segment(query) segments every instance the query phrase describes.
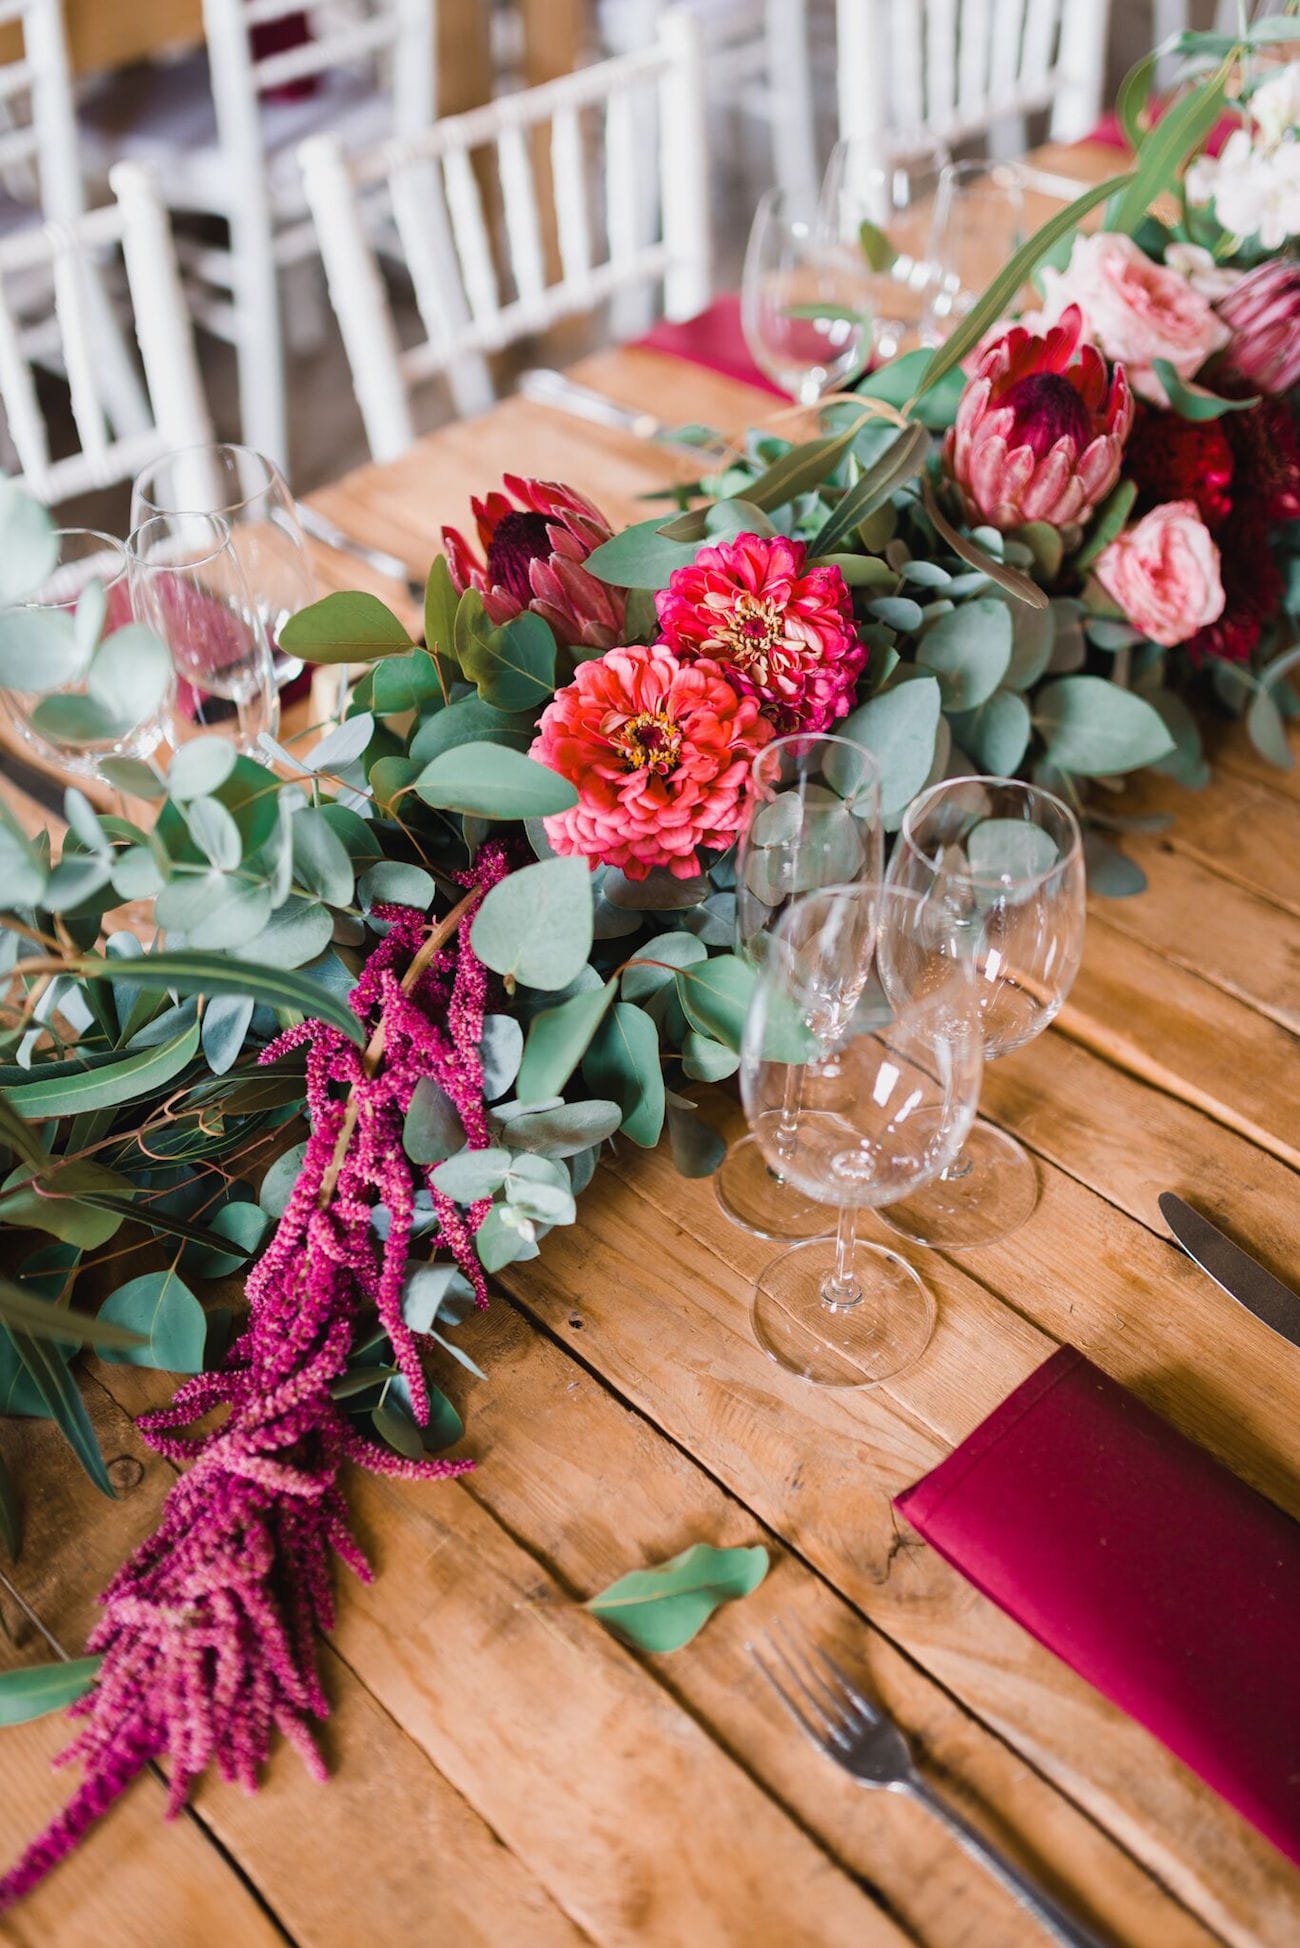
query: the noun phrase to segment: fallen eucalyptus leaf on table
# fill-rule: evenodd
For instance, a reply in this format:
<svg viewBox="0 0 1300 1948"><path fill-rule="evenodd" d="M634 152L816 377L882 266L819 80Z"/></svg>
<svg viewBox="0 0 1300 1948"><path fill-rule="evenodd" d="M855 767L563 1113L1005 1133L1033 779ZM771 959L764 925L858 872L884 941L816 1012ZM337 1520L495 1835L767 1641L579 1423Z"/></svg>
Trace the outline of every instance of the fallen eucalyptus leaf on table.
<svg viewBox="0 0 1300 1948"><path fill-rule="evenodd" d="M682 1647L694 1637L717 1608L756 1589L768 1571L770 1554L762 1545L719 1548L697 1543L659 1566L627 1573L583 1606L632 1648L650 1652L668 1652Z"/></svg>

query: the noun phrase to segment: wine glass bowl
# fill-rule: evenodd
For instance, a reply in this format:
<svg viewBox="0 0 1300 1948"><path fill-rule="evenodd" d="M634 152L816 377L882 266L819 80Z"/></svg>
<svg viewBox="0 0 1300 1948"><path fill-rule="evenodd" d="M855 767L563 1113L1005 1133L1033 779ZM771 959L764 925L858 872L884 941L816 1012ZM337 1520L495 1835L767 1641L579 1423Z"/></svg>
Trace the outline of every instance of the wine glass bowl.
<svg viewBox="0 0 1300 1948"><path fill-rule="evenodd" d="M922 321L922 342L933 346L942 343L974 305L987 284L989 263L1002 264L1011 259L1024 237L1024 175L1018 165L983 156L948 164L941 172L935 203L928 257L934 268Z"/></svg>
<svg viewBox="0 0 1300 1948"><path fill-rule="evenodd" d="M994 1061L1024 1046L1051 1024L1067 997L1081 961L1086 913L1086 878L1079 824L1067 804L1038 786L1014 780L974 777L942 781L915 799L905 814L890 868L890 883L916 895L915 923L894 933L881 955L881 977L895 995L923 998L942 977L944 961L956 955L972 967L985 1060ZM908 1237L954 1249L989 1242L1015 1228L1030 1215L1037 1200L1037 1179L1031 1159L1012 1138L981 1122L963 1154L927 1192L893 1212L888 1222Z"/></svg>
<svg viewBox="0 0 1300 1948"><path fill-rule="evenodd" d="M742 1042L741 1097L756 1145L795 1190L839 1215L838 1234L805 1239L773 1259L757 1280L752 1315L755 1336L774 1361L816 1384L849 1388L877 1384L910 1366L927 1345L935 1320L933 1299L912 1267L894 1251L856 1243L855 1216L860 1209L889 1207L938 1176L959 1152L975 1116L982 1066L972 965L956 955L939 956L932 987L922 999L889 992L872 961L897 928L914 926L918 895L869 882L808 893L791 904L760 974Z"/></svg>
<svg viewBox="0 0 1300 1948"><path fill-rule="evenodd" d="M931 253L942 172L951 160L946 149L923 131L840 141L833 149L823 178L820 207L823 225L831 236L862 253L868 267L873 352L886 361L920 339L921 328L938 274Z"/></svg>
<svg viewBox="0 0 1300 1948"><path fill-rule="evenodd" d="M738 847L736 879L737 952L756 967L764 962L782 916L799 895L823 886L881 877L883 856L879 771L873 756L851 740L831 735L801 733L775 739L756 755L751 767L751 815ZM786 1184L751 1135L733 1144L714 1178L716 1194L727 1217L758 1235L777 1238L806 1237L823 1230L827 1221L823 1207Z"/></svg>
<svg viewBox="0 0 1300 1948"><path fill-rule="evenodd" d="M752 357L773 382L800 404L811 405L858 376L868 362L872 340L870 271L855 240L848 245L826 226L820 199L813 194L775 189L760 198L746 251L741 294L742 329Z"/></svg>

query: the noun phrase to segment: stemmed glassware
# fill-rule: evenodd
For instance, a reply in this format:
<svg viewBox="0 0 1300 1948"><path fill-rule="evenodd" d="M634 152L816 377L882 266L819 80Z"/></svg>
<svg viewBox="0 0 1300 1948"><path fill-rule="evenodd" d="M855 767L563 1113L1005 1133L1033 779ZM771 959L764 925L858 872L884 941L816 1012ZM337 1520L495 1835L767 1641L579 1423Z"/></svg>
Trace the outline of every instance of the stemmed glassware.
<svg viewBox="0 0 1300 1948"><path fill-rule="evenodd" d="M15 728L31 747L69 772L84 777L100 777L102 761L112 758L145 758L165 736L162 701L153 687L139 717L129 712L119 725L95 726L96 702L90 673L93 639L90 610L83 610L83 623L76 625L77 608L92 583L103 591L102 631L106 638L132 622L126 551L116 538L92 529L69 528L56 531L58 555L45 581L19 605L19 610L56 612L66 617L67 644L71 647L76 626L81 653L70 653L64 680L27 688L10 687L4 693ZM46 661L33 665L33 677L48 678L54 674ZM127 693L119 682L114 701L125 700Z"/></svg>
<svg viewBox="0 0 1300 1948"><path fill-rule="evenodd" d="M739 844L736 864L737 952L758 967L764 963L777 923L796 897L820 887L882 877L883 853L879 769L872 755L851 740L831 735L797 734L775 739L756 755L751 767L751 817ZM786 1181L752 1135L733 1143L713 1182L722 1208L732 1220L761 1236L776 1238L810 1237L828 1228L825 1207ZM791 1114L798 1110L799 1071L790 1069Z"/></svg>
<svg viewBox="0 0 1300 1948"><path fill-rule="evenodd" d="M822 185L820 208L823 229L842 244L860 250L868 267L873 351L883 360L895 358L909 340L919 342L921 325L938 273L931 254L942 173L950 160L947 149L922 132L841 141L832 151Z"/></svg>
<svg viewBox="0 0 1300 1948"><path fill-rule="evenodd" d="M938 978L919 996L892 994L872 973L877 945L920 924L920 895L865 881L806 894L792 904L779 925L759 976L742 1043L740 1082L746 1115L760 1148L798 1190L839 1214L837 1235L808 1239L789 1247L765 1267L756 1283L751 1319L757 1339L773 1360L816 1385L847 1388L879 1384L912 1365L929 1341L935 1321L934 1299L912 1267L897 1252L856 1241L857 1211L891 1205L938 1175L959 1151L974 1118L981 1077L980 1037L975 1015L975 975L970 962L950 954ZM790 1119L790 1072L798 1078L798 1115Z"/></svg>
<svg viewBox="0 0 1300 1948"><path fill-rule="evenodd" d="M817 195L773 188L760 199L749 238L742 279L741 310L743 332L752 357L773 382L800 404L812 405L858 376L870 357L872 275L855 237L849 244L827 227Z"/></svg>
<svg viewBox="0 0 1300 1948"><path fill-rule="evenodd" d="M1024 238L1024 177L1017 164L979 157L948 164L942 172L934 205L934 219L928 255L935 268L922 323L923 342L936 346L948 336L974 304L988 282L989 264L1002 265L1012 256Z"/></svg>
<svg viewBox="0 0 1300 1948"><path fill-rule="evenodd" d="M278 726L279 704L266 628L235 550L229 525L223 517L208 512L155 515L135 529L127 544L131 598L136 617L156 633L170 653L177 680L171 712L170 737L174 746L199 733L229 736L246 755L257 755L260 734L274 735Z"/></svg>
<svg viewBox="0 0 1300 1948"><path fill-rule="evenodd" d="M1051 793L1025 782L970 776L937 783L912 802L905 815L890 867L889 882L919 901L920 925L882 939L881 970L886 987L898 997L919 997L947 981L946 961L955 953L976 975L984 1058L991 1062L1020 1048L1050 1025L1068 995L1081 960L1085 921L1085 872L1080 827L1071 809ZM891 1209L886 1221L904 1237L946 1249L974 1246L1002 1237L1028 1219L1038 1199L1035 1165L1019 1142L982 1121L942 1174Z"/></svg>
<svg viewBox="0 0 1300 1948"><path fill-rule="evenodd" d="M220 515L229 525L232 547L261 620L275 660L276 681L282 685L300 673L301 662L280 652L278 636L289 618L316 598L315 576L289 488L276 464L252 448L230 442L172 450L153 462L138 475L133 485L131 523L133 530L157 514L202 513Z"/></svg>

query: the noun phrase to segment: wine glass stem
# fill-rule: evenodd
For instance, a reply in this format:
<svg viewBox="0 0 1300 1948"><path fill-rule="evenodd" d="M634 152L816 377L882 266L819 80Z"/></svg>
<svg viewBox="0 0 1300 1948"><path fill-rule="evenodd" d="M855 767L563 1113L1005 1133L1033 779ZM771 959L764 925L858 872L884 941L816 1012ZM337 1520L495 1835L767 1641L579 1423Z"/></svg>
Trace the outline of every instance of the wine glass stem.
<svg viewBox="0 0 1300 1948"><path fill-rule="evenodd" d="M854 1270L856 1239L856 1209L848 1205L840 1207L836 1237L835 1269L822 1281L821 1300L831 1311L842 1312L858 1304L863 1296L862 1288Z"/></svg>
<svg viewBox="0 0 1300 1948"><path fill-rule="evenodd" d="M964 1148L940 1174L940 1182L958 1182L968 1176L974 1167L973 1160L969 1152Z"/></svg>
<svg viewBox="0 0 1300 1948"><path fill-rule="evenodd" d="M804 1069L792 1064L787 1071L775 1143L778 1158L784 1163L793 1157L797 1141L799 1112L801 1106ZM771 1173L780 1181L784 1181L783 1172L775 1167Z"/></svg>

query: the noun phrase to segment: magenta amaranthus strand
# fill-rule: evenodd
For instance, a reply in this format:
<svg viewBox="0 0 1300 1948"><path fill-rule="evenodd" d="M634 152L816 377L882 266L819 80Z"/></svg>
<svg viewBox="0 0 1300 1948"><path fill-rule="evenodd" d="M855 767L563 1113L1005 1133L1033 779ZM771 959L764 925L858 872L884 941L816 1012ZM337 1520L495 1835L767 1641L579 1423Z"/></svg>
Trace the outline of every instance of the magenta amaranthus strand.
<svg viewBox="0 0 1300 1948"><path fill-rule="evenodd" d="M431 1076L453 1101L473 1149L488 1143L480 1053L487 975L469 947L469 926L480 898L508 869L504 847L485 845L464 883L475 892L454 936L405 991L398 974L421 948L429 923L409 907L376 908L391 930L369 958L350 1000L371 1033L370 1062L334 1028L312 1021L283 1034L262 1059L306 1043L311 1131L299 1177L269 1247L247 1280L250 1320L219 1372L198 1375L180 1387L170 1407L142 1417L140 1431L162 1455L189 1466L169 1493L159 1527L114 1577L88 1648L104 1655L95 1689L71 1709L87 1723L57 1762L83 1761L84 1778L65 1809L0 1882L0 1909L24 1895L65 1856L145 1765L162 1758L170 1770L169 1816L175 1816L208 1763L252 1792L276 1730L294 1745L315 1777L326 1776L308 1721L329 1711L316 1669L315 1636L332 1628L331 1551L367 1581L372 1572L349 1527L339 1473L345 1459L381 1474L433 1480L462 1474L472 1462L404 1459L361 1436L332 1396L365 1309L376 1308L422 1423L429 1412L417 1341L400 1314L417 1184L427 1176L404 1155L402 1122L418 1081ZM487 1203L464 1213L433 1190L442 1236L484 1306L487 1290L471 1242ZM217 1431L192 1437L177 1432L220 1406L230 1411ZM381 1202L391 1220L381 1243L370 1218Z"/></svg>

